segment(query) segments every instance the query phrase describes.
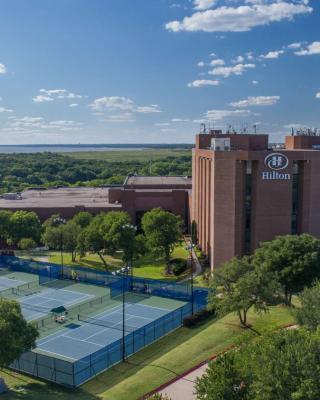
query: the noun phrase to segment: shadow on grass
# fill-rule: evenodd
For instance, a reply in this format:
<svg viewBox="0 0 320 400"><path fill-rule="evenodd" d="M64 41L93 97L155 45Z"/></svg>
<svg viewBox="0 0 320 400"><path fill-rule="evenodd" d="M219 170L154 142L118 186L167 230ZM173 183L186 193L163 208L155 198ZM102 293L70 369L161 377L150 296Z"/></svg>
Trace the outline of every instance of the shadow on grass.
<svg viewBox="0 0 320 400"><path fill-rule="evenodd" d="M36 382L31 378L26 375L17 374L7 370L1 372L1 376L4 378L10 389L7 393L1 395L1 399L8 400L21 400L19 399L28 400L69 400L70 398L74 398L78 400L98 400L98 397L91 393L89 393L81 388L75 389L68 389L61 386L40 380Z"/></svg>
<svg viewBox="0 0 320 400"><path fill-rule="evenodd" d="M126 362L118 364L108 370L95 378L82 387L93 393L99 393L104 392L119 384L127 378L131 377L144 367L151 367L161 369L169 372L174 377L179 375L182 371L175 371L163 365L159 365L155 361L165 354L170 352L183 342L187 341L197 334L208 327L215 320L214 316L192 328L181 328L175 331L170 334L170 340L166 337L159 340L154 344L145 348L129 358Z"/></svg>

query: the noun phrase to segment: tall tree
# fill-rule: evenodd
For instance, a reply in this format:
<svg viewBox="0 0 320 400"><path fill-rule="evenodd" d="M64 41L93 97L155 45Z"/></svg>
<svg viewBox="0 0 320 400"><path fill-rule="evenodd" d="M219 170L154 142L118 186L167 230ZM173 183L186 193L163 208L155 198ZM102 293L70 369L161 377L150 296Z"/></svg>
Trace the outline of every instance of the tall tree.
<svg viewBox="0 0 320 400"><path fill-rule="evenodd" d="M203 376L197 380L196 387L197 400L233 400L237 399L256 400L318 400L320 391L320 337L319 332L313 333L300 329L298 330L283 330L259 337L246 344L242 345L240 349L233 350L218 358L216 362L211 363Z"/></svg>
<svg viewBox="0 0 320 400"><path fill-rule="evenodd" d="M296 317L299 324L304 326L311 330L316 330L320 325L320 282L317 280L311 288L305 288L299 297L300 302L302 306L295 310Z"/></svg>
<svg viewBox="0 0 320 400"><path fill-rule="evenodd" d="M74 215L74 216L72 219L73 222L82 228L82 229L88 227L93 217L91 213L84 211L82 211L78 213Z"/></svg>
<svg viewBox="0 0 320 400"><path fill-rule="evenodd" d="M22 210L20 210L13 213L10 218L10 223L9 236L8 240L13 244L17 244L21 239L26 238L32 238L37 244L40 240L41 232L41 224L39 218L35 212L31 212Z"/></svg>
<svg viewBox="0 0 320 400"><path fill-rule="evenodd" d="M268 302L270 302L276 292L277 284L272 274L262 274L254 268L249 257L244 257L240 259L235 258L225 264L214 272L211 288L211 293L209 297L209 306L217 310L218 314L226 314L231 312L236 313L242 326L247 327L247 315L249 310L253 308L258 312L266 312L268 309Z"/></svg>
<svg viewBox="0 0 320 400"><path fill-rule="evenodd" d="M13 212L5 210L1 210L0 213L0 239L5 242L6 242L9 237L10 233L10 220Z"/></svg>
<svg viewBox="0 0 320 400"><path fill-rule="evenodd" d="M101 214L94 217L89 225L79 234L77 247L80 254L84 255L86 251L92 252L97 254L100 258L103 263L106 270L108 269L108 266L104 256L106 246L106 242L104 238L104 232L102 228L104 214Z"/></svg>
<svg viewBox="0 0 320 400"><path fill-rule="evenodd" d="M76 250L78 245L78 237L80 233L81 229L79 225L76 224L71 220L65 224L55 225L47 225L43 234L42 239L45 245L54 250L62 250L71 253L72 261L75 261L76 254Z"/></svg>
<svg viewBox="0 0 320 400"><path fill-rule="evenodd" d="M272 241L262 243L260 247L256 250L253 257L253 261L256 266L261 269L262 274L268 271L275 273L283 289L284 297L287 304L291 304L292 295L301 291L306 286L310 286L315 279L320 277L320 241L309 234L304 234L299 236L291 235L280 236Z"/></svg>
<svg viewBox="0 0 320 400"><path fill-rule="evenodd" d="M142 219L142 227L148 244L151 250L157 255L164 256L167 266L169 267L170 257L174 248L181 236L182 218L160 208L156 208L145 213Z"/></svg>
<svg viewBox="0 0 320 400"><path fill-rule="evenodd" d="M12 362L20 357L22 353L35 347L35 342L38 336L38 332L36 328L25 320L21 312L20 305L15 301L3 299L0 299L0 369L10 366Z"/></svg>

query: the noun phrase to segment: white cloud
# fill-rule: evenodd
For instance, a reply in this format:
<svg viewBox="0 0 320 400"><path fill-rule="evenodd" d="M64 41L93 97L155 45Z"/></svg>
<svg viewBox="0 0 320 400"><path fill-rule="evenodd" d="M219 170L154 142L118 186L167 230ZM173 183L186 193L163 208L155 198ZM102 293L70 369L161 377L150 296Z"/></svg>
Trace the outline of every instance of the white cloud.
<svg viewBox="0 0 320 400"><path fill-rule="evenodd" d="M176 132L176 129L174 128L164 128L159 130L162 132Z"/></svg>
<svg viewBox="0 0 320 400"><path fill-rule="evenodd" d="M255 68L255 64L238 64L234 66L224 67L219 67L215 68L210 71L209 72L210 75L221 76L228 77L233 74L236 75L242 75L246 70Z"/></svg>
<svg viewBox="0 0 320 400"><path fill-rule="evenodd" d="M11 113L14 111L12 109L8 109L4 107L0 107L0 113Z"/></svg>
<svg viewBox="0 0 320 400"><path fill-rule="evenodd" d="M5 65L1 63L0 64L0 74L5 74L7 71L7 69Z"/></svg>
<svg viewBox="0 0 320 400"><path fill-rule="evenodd" d="M252 80L252 84L254 85L258 85L256 84L260 83L256 80Z"/></svg>
<svg viewBox="0 0 320 400"><path fill-rule="evenodd" d="M102 111L127 110L131 110L135 107L133 101L125 97L113 96L110 97L104 97L96 99L90 104L88 105L94 110L98 111Z"/></svg>
<svg viewBox="0 0 320 400"><path fill-rule="evenodd" d="M201 61L197 63L197 66L200 67L204 67L205 65L206 64L202 61Z"/></svg>
<svg viewBox="0 0 320 400"><path fill-rule="evenodd" d="M173 118L172 117L171 122L176 123L184 122L188 122L191 120L187 119L177 118Z"/></svg>
<svg viewBox="0 0 320 400"><path fill-rule="evenodd" d="M211 66L220 66L225 65L225 61L222 59L214 59L216 60L212 60L210 63Z"/></svg>
<svg viewBox="0 0 320 400"><path fill-rule="evenodd" d="M156 123L153 125L157 126L161 126L159 127L166 126L170 126L171 124L172 123L165 122L163 123Z"/></svg>
<svg viewBox="0 0 320 400"><path fill-rule="evenodd" d="M216 0L194 0L194 5L195 5L194 9L199 10L204 10L208 9L212 7L216 4Z"/></svg>
<svg viewBox="0 0 320 400"><path fill-rule="evenodd" d="M244 108L254 106L270 106L275 104L280 100L280 96L258 96L256 97L249 97L245 99L235 102L230 103L231 106L234 107Z"/></svg>
<svg viewBox="0 0 320 400"><path fill-rule="evenodd" d="M282 50L279 50L275 51L269 51L267 54L259 56L264 59L275 59L279 58L279 56L284 54L284 51Z"/></svg>
<svg viewBox="0 0 320 400"><path fill-rule="evenodd" d="M139 113L158 113L162 112L159 106L155 104L144 106L138 106L130 99L126 97L114 96L109 97L104 97L96 99L88 106L96 111L100 112L121 111L127 111Z"/></svg>
<svg viewBox="0 0 320 400"><path fill-rule="evenodd" d="M295 52L294 54L299 55L297 56L314 55L320 54L320 41L316 41L312 43L311 43L305 47L305 48Z"/></svg>
<svg viewBox="0 0 320 400"><path fill-rule="evenodd" d="M320 99L320 92L316 93L315 97L318 99Z"/></svg>
<svg viewBox="0 0 320 400"><path fill-rule="evenodd" d="M37 129L49 131L56 130L62 131L79 130L83 123L69 120L61 120L47 121L42 117L34 117L26 116L21 118L13 117L10 123L10 128L13 128L14 130L23 132L24 131L31 128L33 129Z"/></svg>
<svg viewBox="0 0 320 400"><path fill-rule="evenodd" d="M234 63L243 63L245 59L244 58L243 56L237 56L236 58L231 61Z"/></svg>
<svg viewBox="0 0 320 400"><path fill-rule="evenodd" d="M216 86L220 84L220 81L216 80L209 80L203 79L205 80L196 80L192 82L188 83L188 87L195 87L212 86Z"/></svg>
<svg viewBox="0 0 320 400"><path fill-rule="evenodd" d="M248 31L255 27L269 24L273 22L278 22L284 20L293 20L296 15L310 13L314 10L307 4L294 2L290 2L282 0L272 0L272 2L264 3L260 4L242 5L235 7L222 6L213 10L200 11L196 12L190 16L185 18L181 21L172 21L166 24L166 29L174 32L183 31L227 32L239 32Z"/></svg>
<svg viewBox="0 0 320 400"><path fill-rule="evenodd" d="M208 110L205 115L205 119L209 120L213 120L217 121L218 120L222 120L227 118L240 117L246 117L250 115L252 111L248 110L220 110L215 109L211 110Z"/></svg>
<svg viewBox="0 0 320 400"><path fill-rule="evenodd" d="M65 89L41 89L39 90L40 94L33 98L33 101L38 103L49 102L53 101L57 99L79 99L83 97L82 95L76 94Z"/></svg>
<svg viewBox="0 0 320 400"><path fill-rule="evenodd" d="M128 123L135 122L135 119L132 113L130 112L123 112L123 113L112 115L108 115L105 119L104 117L103 122L114 123Z"/></svg>
<svg viewBox="0 0 320 400"><path fill-rule="evenodd" d="M250 61L254 60L254 57L253 52L247 52L246 55L248 60L252 60Z"/></svg>
<svg viewBox="0 0 320 400"><path fill-rule="evenodd" d="M301 48L302 44L301 42L294 42L287 46L289 49L296 49Z"/></svg>
<svg viewBox="0 0 320 400"><path fill-rule="evenodd" d="M158 113L162 112L162 111L158 105L150 105L148 106L139 106L135 108L134 112L143 113Z"/></svg>
<svg viewBox="0 0 320 400"><path fill-rule="evenodd" d="M68 105L70 106L68 107L72 107L73 108L78 106L78 103L72 103Z"/></svg>
<svg viewBox="0 0 320 400"><path fill-rule="evenodd" d="M35 97L34 96L33 101L38 103L49 102L53 101L54 99L51 97L43 95L39 95Z"/></svg>

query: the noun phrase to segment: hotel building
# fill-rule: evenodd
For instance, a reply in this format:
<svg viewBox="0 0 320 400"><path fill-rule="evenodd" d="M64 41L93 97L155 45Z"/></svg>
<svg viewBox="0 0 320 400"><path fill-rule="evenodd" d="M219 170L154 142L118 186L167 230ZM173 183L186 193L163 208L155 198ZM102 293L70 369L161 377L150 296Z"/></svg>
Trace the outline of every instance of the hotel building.
<svg viewBox="0 0 320 400"><path fill-rule="evenodd" d="M196 136L196 145L193 151L193 169L191 217L197 224L199 245L210 260L211 268L215 268L235 256L240 256L251 253L261 242L271 240L278 235L309 233L320 238L320 137L315 134L286 136L284 148L272 148L268 142L268 135L224 133L211 129L209 133L203 133Z"/></svg>

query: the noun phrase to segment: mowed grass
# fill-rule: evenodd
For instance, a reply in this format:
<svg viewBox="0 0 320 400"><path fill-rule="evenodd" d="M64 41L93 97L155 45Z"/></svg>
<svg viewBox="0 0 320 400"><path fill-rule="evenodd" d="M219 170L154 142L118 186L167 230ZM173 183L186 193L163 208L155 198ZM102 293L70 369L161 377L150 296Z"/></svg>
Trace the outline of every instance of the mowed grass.
<svg viewBox="0 0 320 400"><path fill-rule="evenodd" d="M127 362L119 364L99 375L94 379L83 385L80 389L71 391L24 376L9 372L5 372L2 374L13 390L9 394L2 396L3 399L62 400L75 399L136 400L143 395L217 353L227 349L234 344L238 344L249 335L253 337L258 334L277 329L283 326L294 322L290 309L283 306L271 307L267 314L258 315L252 311L249 315L249 321L252 325L253 330L245 330L240 327L236 316L229 315L221 319L212 319L195 328L181 328L170 334L129 358Z"/></svg>
<svg viewBox="0 0 320 400"><path fill-rule="evenodd" d="M155 279L175 280L178 278L173 275L165 275L165 262L163 258L157 258L150 254L148 254L134 262L134 275L138 277L152 278ZM105 270L104 265L100 258L97 254L91 254L87 253L85 257L81 258L77 257L76 261L72 261L71 254L69 253L64 253L63 258L64 265L73 266L79 266L92 268L101 270ZM37 253L31 253L19 252L24 257L42 261L47 260L53 263L61 264L61 256L60 252L55 252L41 253L41 255L37 255ZM108 270L113 271L123 265L121 258L121 253L119 253L114 256L104 256L108 266ZM183 241L181 241L174 250L172 254L172 258L180 258L187 259L188 255L188 251L185 249L185 245Z"/></svg>
<svg viewBox="0 0 320 400"><path fill-rule="evenodd" d="M142 161L155 160L162 159L168 157L187 156L191 156L191 149L183 148L183 144L181 149L146 149L119 150L103 151L75 152L65 153L63 154L73 158L85 160L92 160L117 161Z"/></svg>

